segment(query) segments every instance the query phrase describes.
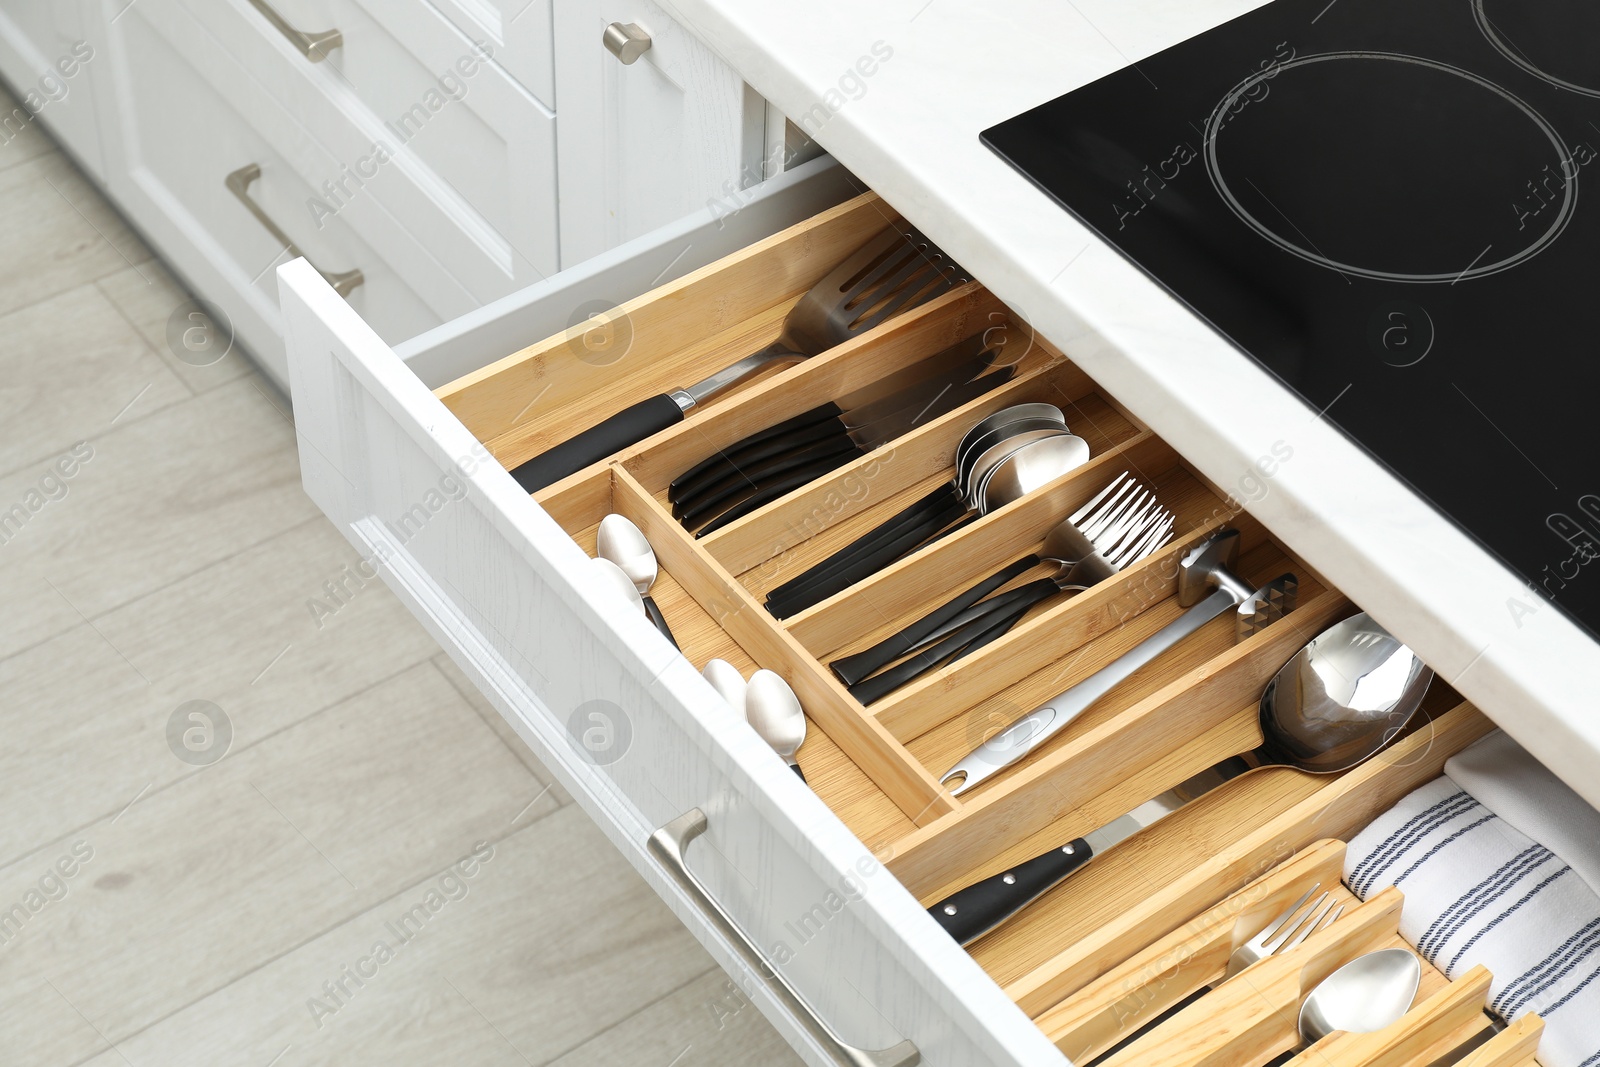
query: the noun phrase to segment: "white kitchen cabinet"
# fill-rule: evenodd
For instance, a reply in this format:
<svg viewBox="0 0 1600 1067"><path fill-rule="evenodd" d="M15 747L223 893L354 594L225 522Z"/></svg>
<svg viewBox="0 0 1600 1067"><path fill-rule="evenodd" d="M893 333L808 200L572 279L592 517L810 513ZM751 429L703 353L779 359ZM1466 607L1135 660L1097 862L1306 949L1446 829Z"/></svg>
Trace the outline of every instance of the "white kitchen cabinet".
<svg viewBox="0 0 1600 1067"><path fill-rule="evenodd" d="M102 184L109 197L197 292L231 320L239 340L282 385L287 381L271 256L292 243L331 275L359 270L364 283L348 290L352 305L389 341L396 343L483 306L685 214L745 182L745 162L760 156L765 107L733 72L655 7L601 12L590 0L559 6L564 37L558 67L573 114L557 116L557 14L546 0L20 0L0 6L0 75L35 106L1 119L13 130L30 121L42 122ZM601 46L600 34L609 18L645 18L659 40L651 58L626 69ZM261 168L249 194L271 219L270 228L224 182L251 163Z"/></svg>
<svg viewBox="0 0 1600 1067"><path fill-rule="evenodd" d="M255 80L240 78L229 54L177 0L141 0L108 28L107 52L95 83L108 146L119 163L107 178L111 193L200 295L221 308L242 343L280 377L285 374L273 267L287 258L286 243L228 185L229 176L253 165L261 172L244 191L274 225L309 258L333 276L359 270L361 282L348 290L348 299L386 336L398 342L474 305L406 231L390 225L375 199L360 200L319 228L306 209L317 190L304 174L314 163L333 160ZM396 263L413 268L403 276ZM227 94L216 86L231 81Z"/></svg>
<svg viewBox="0 0 1600 1067"><path fill-rule="evenodd" d="M766 105L731 68L650 0L562 0L554 9L558 121L562 263L571 265L720 201L730 210L738 204L737 191L760 181ZM601 38L611 23L636 26L650 37L651 47L630 64L608 53Z"/></svg>
<svg viewBox="0 0 1600 1067"><path fill-rule="evenodd" d="M488 41L494 49L497 62L514 78L549 107L555 108L554 60L552 0L429 0L435 8L472 39Z"/></svg>
<svg viewBox="0 0 1600 1067"><path fill-rule="evenodd" d="M9 141L27 122L42 121L66 143L81 164L96 178L105 179L105 163L100 146L90 67L104 60L104 47L90 27L97 25L87 13L91 0L17 0L0 5L0 72L4 73L22 107L10 115L0 116L0 142Z"/></svg>

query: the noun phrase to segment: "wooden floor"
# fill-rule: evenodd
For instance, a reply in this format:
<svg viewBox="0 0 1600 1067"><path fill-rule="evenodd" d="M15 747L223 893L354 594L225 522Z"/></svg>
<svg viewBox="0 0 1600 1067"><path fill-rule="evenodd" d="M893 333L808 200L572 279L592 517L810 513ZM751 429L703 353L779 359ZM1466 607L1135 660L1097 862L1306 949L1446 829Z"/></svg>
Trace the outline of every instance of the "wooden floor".
<svg viewBox="0 0 1600 1067"><path fill-rule="evenodd" d="M238 354L198 369L168 351L167 320L187 297L38 127L0 144L0 660L0 1065L202 1067L629 1065L780 1065L799 1062L381 584L347 584L333 614L309 607L357 556L300 490L293 432L283 400Z"/></svg>

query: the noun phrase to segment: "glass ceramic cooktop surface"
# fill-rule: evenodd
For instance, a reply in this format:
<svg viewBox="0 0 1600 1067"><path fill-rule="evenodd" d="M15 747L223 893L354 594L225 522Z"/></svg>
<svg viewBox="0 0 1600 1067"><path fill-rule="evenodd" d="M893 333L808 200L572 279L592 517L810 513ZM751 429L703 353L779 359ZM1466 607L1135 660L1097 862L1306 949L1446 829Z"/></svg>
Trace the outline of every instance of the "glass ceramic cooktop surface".
<svg viewBox="0 0 1600 1067"><path fill-rule="evenodd" d="M985 143L1086 223L1590 631L1600 636L1600 179L1600 81L1600 4L1561 0L1279 0L984 132Z"/></svg>

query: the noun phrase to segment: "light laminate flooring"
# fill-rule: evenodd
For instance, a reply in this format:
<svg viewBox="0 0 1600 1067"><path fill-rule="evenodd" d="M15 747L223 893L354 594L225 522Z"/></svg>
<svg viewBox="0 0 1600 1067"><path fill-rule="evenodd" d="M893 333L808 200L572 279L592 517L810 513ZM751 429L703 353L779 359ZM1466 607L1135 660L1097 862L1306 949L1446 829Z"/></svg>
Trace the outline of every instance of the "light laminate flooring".
<svg viewBox="0 0 1600 1067"><path fill-rule="evenodd" d="M314 1067L437 1067L681 1067L799 1062L380 582L369 583L333 616L318 620L307 603L357 555L301 492L292 425L283 399L238 352L200 369L167 351L166 320L189 296L35 123L0 147L0 553L0 1051L7 1067Z"/></svg>

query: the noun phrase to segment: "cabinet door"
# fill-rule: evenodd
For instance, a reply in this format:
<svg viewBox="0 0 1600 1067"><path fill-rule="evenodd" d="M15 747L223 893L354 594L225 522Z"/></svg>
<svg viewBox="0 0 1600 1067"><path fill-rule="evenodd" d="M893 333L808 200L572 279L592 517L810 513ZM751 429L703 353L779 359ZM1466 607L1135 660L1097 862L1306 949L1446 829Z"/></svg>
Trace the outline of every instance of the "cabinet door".
<svg viewBox="0 0 1600 1067"><path fill-rule="evenodd" d="M562 263L568 266L714 203L758 181L766 107L733 70L650 0L572 0L555 5L557 124ZM630 65L622 62L602 44L604 29L612 22L637 24L651 37L652 47Z"/></svg>
<svg viewBox="0 0 1600 1067"><path fill-rule="evenodd" d="M431 5L474 40L485 40L493 47L496 60L518 82L547 106L555 108L552 0L431 0Z"/></svg>
<svg viewBox="0 0 1600 1067"><path fill-rule="evenodd" d="M20 105L10 115L0 115L0 145L7 143L27 125L41 119L91 173L104 180L104 168L89 78L92 65L101 54L90 31L81 0L6 0L0 7L0 67Z"/></svg>

